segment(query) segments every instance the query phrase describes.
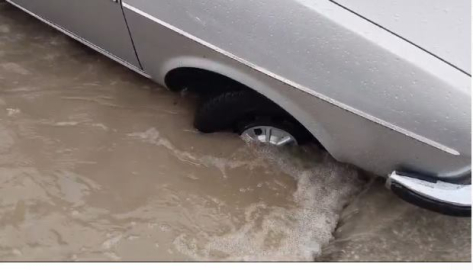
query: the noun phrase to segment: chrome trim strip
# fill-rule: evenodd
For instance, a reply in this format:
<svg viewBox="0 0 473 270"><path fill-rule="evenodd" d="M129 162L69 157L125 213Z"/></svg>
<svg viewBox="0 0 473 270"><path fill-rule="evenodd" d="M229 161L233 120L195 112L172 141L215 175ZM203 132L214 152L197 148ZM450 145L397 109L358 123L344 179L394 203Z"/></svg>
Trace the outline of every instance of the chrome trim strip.
<svg viewBox="0 0 473 270"><path fill-rule="evenodd" d="M261 67L255 65L235 55L207 42L153 16L143 11L124 2L122 2L123 7L163 26L173 31L202 45L251 68L275 79L280 81L285 84L309 94L349 112L362 117L385 127L435 148L452 155L458 156L461 154L456 150L412 132L404 129L378 118L363 112L357 109L337 101L331 98L316 92L304 86L283 77Z"/></svg>
<svg viewBox="0 0 473 270"><path fill-rule="evenodd" d="M128 62L92 43L84 39L65 29L45 19L34 13L15 3L10 0L5 0L9 3L27 13L39 20L45 23L59 31L78 41L91 48L95 50L113 60L119 63L141 75L148 78L152 78L148 74Z"/></svg>
<svg viewBox="0 0 473 270"><path fill-rule="evenodd" d="M431 199L442 202L454 205L461 206L471 206L471 185L460 185L439 181L434 183L410 177L399 175L395 170L389 177L386 185L390 188L393 183L398 183L406 188Z"/></svg>

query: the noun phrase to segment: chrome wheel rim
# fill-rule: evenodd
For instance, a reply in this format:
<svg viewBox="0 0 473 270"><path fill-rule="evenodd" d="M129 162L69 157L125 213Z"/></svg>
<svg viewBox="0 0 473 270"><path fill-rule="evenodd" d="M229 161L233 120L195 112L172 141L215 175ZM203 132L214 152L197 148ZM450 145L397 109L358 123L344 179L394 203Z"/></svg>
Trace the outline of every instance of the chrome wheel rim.
<svg viewBox="0 0 473 270"><path fill-rule="evenodd" d="M297 140L289 133L281 129L269 126L256 126L245 130L242 134L243 139L265 144L276 146L297 145Z"/></svg>

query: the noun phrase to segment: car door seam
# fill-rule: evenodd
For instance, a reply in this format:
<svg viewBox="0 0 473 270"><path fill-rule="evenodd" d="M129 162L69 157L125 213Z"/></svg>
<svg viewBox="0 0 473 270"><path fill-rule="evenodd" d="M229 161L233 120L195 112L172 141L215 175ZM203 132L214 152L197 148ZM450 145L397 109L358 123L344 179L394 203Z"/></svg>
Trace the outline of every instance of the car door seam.
<svg viewBox="0 0 473 270"><path fill-rule="evenodd" d="M140 69L143 70L143 66L140 60L137 49L136 48L130 28L127 21L125 13L123 9L122 1L120 0L118 4L120 5L120 10L121 8L122 13L125 23L128 33L134 52L136 58Z"/></svg>

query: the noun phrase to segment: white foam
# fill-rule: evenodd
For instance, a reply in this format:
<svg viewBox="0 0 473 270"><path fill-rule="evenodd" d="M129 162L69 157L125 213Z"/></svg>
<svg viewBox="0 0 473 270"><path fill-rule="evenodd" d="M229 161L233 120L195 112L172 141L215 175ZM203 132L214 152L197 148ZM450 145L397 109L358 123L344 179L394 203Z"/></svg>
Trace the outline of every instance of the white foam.
<svg viewBox="0 0 473 270"><path fill-rule="evenodd" d="M102 248L105 249L110 249L115 246L121 241L123 236L122 235L118 235L108 239L102 243Z"/></svg>
<svg viewBox="0 0 473 270"><path fill-rule="evenodd" d="M20 109L12 108L8 108L6 109L7 111L7 115L9 116L13 116L20 113L21 112Z"/></svg>
<svg viewBox="0 0 473 270"><path fill-rule="evenodd" d="M355 169L339 164L326 155L321 162L310 164L288 152L273 148L257 147L257 152L278 168L290 175L297 181L297 191L292 195L297 207L291 209L274 206L269 206L264 203L253 204L245 209L245 221L243 226L235 228L223 235L206 235L200 239L183 234L179 235L174 242L175 248L182 253L196 260L265 261L298 261L302 260L311 261L321 253L321 248L330 241L341 211L343 207L351 197L359 191L362 185L357 179L357 173Z"/></svg>
<svg viewBox="0 0 473 270"><path fill-rule="evenodd" d="M71 121L67 122L58 122L53 125L56 126L61 127L70 126L75 126L79 125L79 123L74 121Z"/></svg>
<svg viewBox="0 0 473 270"><path fill-rule="evenodd" d="M316 151L299 148L291 150L260 146L249 146L255 153L255 158L259 158L272 170L279 170L293 178L297 183L297 188L292 197L293 204L288 204L284 207L269 205L263 202L252 204L244 209L244 223L239 226L231 225L228 231L223 234L201 233L194 235L183 233L179 234L173 242L174 248L181 253L194 260L205 261L213 260L248 261L310 261L320 254L322 247L330 241L343 207L362 187L357 172L354 168L336 162L326 154ZM152 128L147 131L129 134L130 137L137 138L145 142L167 148L179 159L196 165L213 166L221 170L224 175L226 169L254 164L254 160L236 161L208 156L199 156L195 154L177 149L170 141L160 135L158 130ZM275 184L280 180L274 179Z"/></svg>
<svg viewBox="0 0 473 270"><path fill-rule="evenodd" d="M242 160L232 160L225 158L211 156L205 155L196 155L192 153L178 149L167 139L161 136L158 130L154 128L151 128L144 132L139 132L128 134L129 137L137 138L145 142L164 147L170 151L175 157L184 162L199 166L214 167L221 171L224 177L227 178L227 169L232 169L246 166L251 168L258 165L254 161Z"/></svg>

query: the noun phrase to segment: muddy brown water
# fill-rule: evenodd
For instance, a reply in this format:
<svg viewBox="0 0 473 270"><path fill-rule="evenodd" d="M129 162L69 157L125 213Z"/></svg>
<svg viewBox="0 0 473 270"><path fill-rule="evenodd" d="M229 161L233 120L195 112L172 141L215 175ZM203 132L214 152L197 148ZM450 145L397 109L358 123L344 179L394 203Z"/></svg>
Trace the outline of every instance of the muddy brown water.
<svg viewBox="0 0 473 270"><path fill-rule="evenodd" d="M392 234L393 220L408 223L402 231L411 235L413 226L427 226L432 219L438 219L440 235L445 227L460 226L461 233L454 233L445 239L432 232L433 243L450 245L451 254L444 259L469 260L470 221L447 218L406 205L380 187L365 189L367 185L355 168L337 162L314 146L289 149L275 149L247 144L232 134L199 135L191 126L196 99L188 95L172 93L81 45L9 5L0 3L0 260L208 260L358 260L429 259L432 254L429 250L412 257L399 253L370 257L377 244L370 244L372 235L386 238L384 242L399 241L398 247L410 244ZM376 213L386 211L373 207L380 204L398 209L395 216L380 215L385 220L373 228L371 220L380 216ZM405 213L421 211L427 223L411 221ZM461 256L455 256L457 249L462 249ZM415 239L426 238L422 233ZM385 243L384 249L394 248ZM365 199L365 193L373 193Z"/></svg>

